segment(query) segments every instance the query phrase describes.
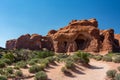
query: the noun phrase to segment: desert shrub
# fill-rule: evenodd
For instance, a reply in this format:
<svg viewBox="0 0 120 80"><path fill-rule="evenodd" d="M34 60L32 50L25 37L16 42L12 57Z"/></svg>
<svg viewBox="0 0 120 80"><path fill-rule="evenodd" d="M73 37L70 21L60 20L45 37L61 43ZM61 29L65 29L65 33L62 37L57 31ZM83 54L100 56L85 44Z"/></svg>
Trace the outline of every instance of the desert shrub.
<svg viewBox="0 0 120 80"><path fill-rule="evenodd" d="M34 65L30 67L29 70L30 73L34 73L38 72L42 70L40 66L38 65Z"/></svg>
<svg viewBox="0 0 120 80"><path fill-rule="evenodd" d="M79 51L74 55L78 55L76 56L80 57L80 61L83 63L88 64L89 62L89 54L84 52Z"/></svg>
<svg viewBox="0 0 120 80"><path fill-rule="evenodd" d="M13 74L14 71L12 67L8 67L4 70L9 74Z"/></svg>
<svg viewBox="0 0 120 80"><path fill-rule="evenodd" d="M74 62L74 60L72 56L68 56L70 57L65 58L65 61L69 61Z"/></svg>
<svg viewBox="0 0 120 80"><path fill-rule="evenodd" d="M7 80L7 77L2 75L0 76L0 80Z"/></svg>
<svg viewBox="0 0 120 80"><path fill-rule="evenodd" d="M112 53L114 52L110 52L107 54L105 55L108 56L112 57L116 55L117 54Z"/></svg>
<svg viewBox="0 0 120 80"><path fill-rule="evenodd" d="M103 56L102 60L104 61L111 62L112 61L112 57L110 56Z"/></svg>
<svg viewBox="0 0 120 80"><path fill-rule="evenodd" d="M98 61L102 60L102 56L100 55L95 55L93 58Z"/></svg>
<svg viewBox="0 0 120 80"><path fill-rule="evenodd" d="M64 74L65 73L69 70L65 67L62 67L61 70Z"/></svg>
<svg viewBox="0 0 120 80"><path fill-rule="evenodd" d="M19 70L21 68L18 66L14 66L14 69Z"/></svg>
<svg viewBox="0 0 120 80"><path fill-rule="evenodd" d="M95 55L91 54L89 54L89 58L94 58Z"/></svg>
<svg viewBox="0 0 120 80"><path fill-rule="evenodd" d="M5 63L2 61L0 61L0 68L4 68L5 67Z"/></svg>
<svg viewBox="0 0 120 80"><path fill-rule="evenodd" d="M53 56L55 54L51 51L34 51L34 54L36 54L36 58L45 58L51 56Z"/></svg>
<svg viewBox="0 0 120 80"><path fill-rule="evenodd" d="M60 58L56 56L54 56L55 61L60 62Z"/></svg>
<svg viewBox="0 0 120 80"><path fill-rule="evenodd" d="M34 80L47 80L47 74L43 71L41 71L37 73L36 72Z"/></svg>
<svg viewBox="0 0 120 80"><path fill-rule="evenodd" d="M9 53L5 54L1 57L4 59L5 57L5 59L9 59L11 62L15 61L15 58L13 54L12 53Z"/></svg>
<svg viewBox="0 0 120 80"><path fill-rule="evenodd" d="M120 71L120 66L117 67L118 71Z"/></svg>
<svg viewBox="0 0 120 80"><path fill-rule="evenodd" d="M21 68L27 68L27 66L26 62L22 61L21 61L17 63L16 62L16 66L17 66Z"/></svg>
<svg viewBox="0 0 120 80"><path fill-rule="evenodd" d="M56 58L52 58L54 57L52 56L45 58L51 63L53 63L55 59Z"/></svg>
<svg viewBox="0 0 120 80"><path fill-rule="evenodd" d="M21 71L16 71L15 74L15 76L20 77L24 76L23 75L23 72Z"/></svg>
<svg viewBox="0 0 120 80"><path fill-rule="evenodd" d="M108 70L106 73L106 75L110 78L114 78L117 71L115 70Z"/></svg>
<svg viewBox="0 0 120 80"><path fill-rule="evenodd" d="M30 65L35 65L37 63L33 60L31 60L27 63Z"/></svg>
<svg viewBox="0 0 120 80"><path fill-rule="evenodd" d="M21 50L16 50L14 51L15 61L19 61L24 60L25 61L31 58L32 51L31 51L27 49L19 49Z"/></svg>
<svg viewBox="0 0 120 80"><path fill-rule="evenodd" d="M4 70L2 69L0 69L0 73L1 75L5 74Z"/></svg>
<svg viewBox="0 0 120 80"><path fill-rule="evenodd" d="M115 75L115 79L113 80L120 80L120 73L118 73Z"/></svg>
<svg viewBox="0 0 120 80"><path fill-rule="evenodd" d="M32 59L31 60L37 63L39 60L39 58L34 58Z"/></svg>
<svg viewBox="0 0 120 80"><path fill-rule="evenodd" d="M46 68L49 64L49 61L46 59L43 59L39 60L40 65L41 64L45 64Z"/></svg>
<svg viewBox="0 0 120 80"><path fill-rule="evenodd" d="M64 53L60 53L55 55L59 58L67 58L68 56L68 55Z"/></svg>
<svg viewBox="0 0 120 80"><path fill-rule="evenodd" d="M78 62L80 59L81 58L76 55L72 55L71 57L74 62Z"/></svg>
<svg viewBox="0 0 120 80"><path fill-rule="evenodd" d="M40 64L41 71L42 69L43 71L46 67L46 64L42 64L44 63Z"/></svg>
<svg viewBox="0 0 120 80"><path fill-rule="evenodd" d="M112 59L112 61L116 63L120 63L120 56L114 56Z"/></svg>
<svg viewBox="0 0 120 80"><path fill-rule="evenodd" d="M5 59L7 58L1 60L8 65L11 65L12 63L13 62L9 60L11 59Z"/></svg>
<svg viewBox="0 0 120 80"><path fill-rule="evenodd" d="M65 67L69 69L73 68L74 67L74 63L72 61L68 61L68 59L65 63Z"/></svg>

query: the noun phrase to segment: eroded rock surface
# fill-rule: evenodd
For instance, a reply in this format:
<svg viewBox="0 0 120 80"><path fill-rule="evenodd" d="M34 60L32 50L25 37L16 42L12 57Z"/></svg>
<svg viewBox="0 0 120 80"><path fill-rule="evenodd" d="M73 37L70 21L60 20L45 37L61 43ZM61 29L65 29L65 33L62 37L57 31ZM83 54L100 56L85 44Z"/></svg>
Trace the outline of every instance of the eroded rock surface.
<svg viewBox="0 0 120 80"><path fill-rule="evenodd" d="M90 19L88 20L73 20L68 24L69 25L64 27L57 30L52 30L48 32L47 36L43 36L36 34L30 35L28 34L20 36L18 39L14 40L10 40L6 42L6 48L9 49L20 49L22 48L34 50L43 50L41 49L45 48L49 50L52 50L56 52L74 52L78 50L81 50L89 52L93 52L108 51L108 52L115 51L119 51L120 49L120 34L116 35L114 34L114 30L112 29L106 30L102 30L98 29L98 23L96 19Z"/></svg>

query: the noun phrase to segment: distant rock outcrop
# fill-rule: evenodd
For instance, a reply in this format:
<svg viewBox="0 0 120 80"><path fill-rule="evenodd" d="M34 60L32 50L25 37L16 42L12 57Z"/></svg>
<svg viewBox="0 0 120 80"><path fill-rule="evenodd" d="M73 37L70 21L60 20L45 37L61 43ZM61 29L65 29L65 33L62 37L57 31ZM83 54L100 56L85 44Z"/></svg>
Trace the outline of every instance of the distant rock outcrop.
<svg viewBox="0 0 120 80"><path fill-rule="evenodd" d="M48 49L49 50L53 50L53 47L51 38L50 38L46 36L44 37L40 35L36 34L31 34L33 35L27 34L25 35L23 35L19 37L19 38L15 40L16 39L12 40L8 40L6 43L6 48L9 49L25 49L36 50L40 50L44 48Z"/></svg>
<svg viewBox="0 0 120 80"><path fill-rule="evenodd" d="M89 20L72 20L68 25L63 28L61 28L58 30L52 30L48 32L47 36L43 36L36 34L30 35L28 34L20 36L18 39L14 40L10 40L6 42L6 48L9 49L20 49L22 48L34 50L43 50L41 49L45 48L49 50L52 50L56 52L73 52L79 50L81 50L89 52L93 52L108 51L108 52L115 51L120 51L120 34L114 34L114 30L113 29L105 30L99 30L98 27L98 23L96 19L91 19Z"/></svg>

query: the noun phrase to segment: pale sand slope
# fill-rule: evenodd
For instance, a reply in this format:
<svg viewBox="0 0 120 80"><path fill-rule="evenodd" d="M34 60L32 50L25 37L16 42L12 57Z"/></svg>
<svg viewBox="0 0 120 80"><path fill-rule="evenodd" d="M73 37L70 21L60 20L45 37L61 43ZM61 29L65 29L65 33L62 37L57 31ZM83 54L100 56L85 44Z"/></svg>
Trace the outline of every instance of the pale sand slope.
<svg viewBox="0 0 120 80"><path fill-rule="evenodd" d="M90 63L91 67L87 68L88 67L84 67L80 65L79 66L78 64L76 69L73 69L75 70L70 72L72 72L72 76L68 76L63 74L61 71L62 66L64 66L64 64L62 63L57 63L57 65L50 65L50 66L47 70L46 68L46 72L47 74L49 79L47 80L105 80L106 75L106 71L110 69L113 69L112 65L113 67L113 64L115 69L117 65L118 66L119 65L111 62L106 62L100 61L90 60ZM29 75L27 74L31 75L30 74L28 71L28 69L22 69L24 73L24 75ZM26 79L22 79L25 80L34 80L33 76L32 78Z"/></svg>
<svg viewBox="0 0 120 80"><path fill-rule="evenodd" d="M109 65L105 62L100 61L90 60L90 63L91 67L90 68L86 68L82 66L79 66L75 69L77 70L72 71L72 75L74 76L65 76L61 71L61 67L63 66L62 62L61 64L58 64L58 66L51 66L51 68L47 69L47 74L49 79L52 80L105 80L106 72L106 71L110 69Z"/></svg>

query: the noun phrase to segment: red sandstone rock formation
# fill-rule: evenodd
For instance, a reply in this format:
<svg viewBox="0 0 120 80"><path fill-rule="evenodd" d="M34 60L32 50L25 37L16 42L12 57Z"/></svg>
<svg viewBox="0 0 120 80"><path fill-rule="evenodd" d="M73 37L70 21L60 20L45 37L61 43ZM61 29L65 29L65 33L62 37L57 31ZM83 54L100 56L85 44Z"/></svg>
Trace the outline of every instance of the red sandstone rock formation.
<svg viewBox="0 0 120 80"><path fill-rule="evenodd" d="M6 43L6 49L15 49L16 47L16 39L12 39L14 40L8 40Z"/></svg>
<svg viewBox="0 0 120 80"><path fill-rule="evenodd" d="M47 37L42 37L41 35L35 34L29 35L31 34L28 34L20 36L17 40L8 40L6 43L6 48L9 49L23 49L38 50L43 50L41 49L45 48L49 50L53 50L53 47L51 38L50 38L46 36Z"/></svg>
<svg viewBox="0 0 120 80"><path fill-rule="evenodd" d="M72 20L68 25L63 28L60 28L60 29L56 31L57 30L52 30L48 32L47 36L43 36L36 34L30 35L28 34L20 36L17 40L13 40L7 41L6 46L7 49L13 49L15 48L20 49L22 48L34 50L40 50L44 48L48 49L49 50L54 50L56 52L73 52L79 50L81 50L89 52L93 52L108 51L119 51L120 49L120 35L115 35L115 38L114 35L114 31L113 29L105 30L99 30L98 27L98 23L96 19L91 19L89 20Z"/></svg>

